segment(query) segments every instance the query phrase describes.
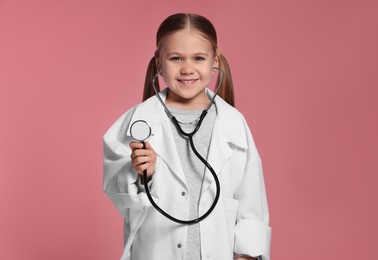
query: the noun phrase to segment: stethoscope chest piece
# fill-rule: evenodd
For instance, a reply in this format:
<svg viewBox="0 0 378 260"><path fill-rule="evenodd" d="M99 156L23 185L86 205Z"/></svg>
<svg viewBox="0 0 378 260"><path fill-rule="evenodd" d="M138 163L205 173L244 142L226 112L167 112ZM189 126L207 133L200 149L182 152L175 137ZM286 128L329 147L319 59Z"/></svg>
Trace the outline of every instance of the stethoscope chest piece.
<svg viewBox="0 0 378 260"><path fill-rule="evenodd" d="M147 122L143 120L138 120L134 122L133 122L130 128L130 133L133 139L140 142L144 142L147 138L151 136L151 128Z"/></svg>

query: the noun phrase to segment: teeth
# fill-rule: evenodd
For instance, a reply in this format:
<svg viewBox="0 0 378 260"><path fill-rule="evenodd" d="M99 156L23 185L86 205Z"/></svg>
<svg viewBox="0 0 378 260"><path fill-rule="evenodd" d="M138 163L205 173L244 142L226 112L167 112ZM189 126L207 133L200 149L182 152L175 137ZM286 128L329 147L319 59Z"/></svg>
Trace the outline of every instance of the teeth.
<svg viewBox="0 0 378 260"><path fill-rule="evenodd" d="M180 80L182 83L187 84L191 84L195 82L195 80Z"/></svg>

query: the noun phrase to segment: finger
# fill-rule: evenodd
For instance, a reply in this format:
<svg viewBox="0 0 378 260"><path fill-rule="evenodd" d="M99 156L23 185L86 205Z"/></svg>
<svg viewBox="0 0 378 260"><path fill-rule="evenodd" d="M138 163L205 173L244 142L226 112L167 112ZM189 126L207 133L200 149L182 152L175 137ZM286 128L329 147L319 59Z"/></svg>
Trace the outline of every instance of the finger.
<svg viewBox="0 0 378 260"><path fill-rule="evenodd" d="M144 164L137 165L135 168L134 166L134 168L138 174L143 175L144 171L147 171L147 175L150 176L154 171L154 167L150 165L152 164L146 163Z"/></svg>
<svg viewBox="0 0 378 260"><path fill-rule="evenodd" d="M149 177L153 175L154 173L154 167L150 167L146 166L146 164L139 166L136 170L137 173L142 176L144 175L144 171L147 171L147 176Z"/></svg>
<svg viewBox="0 0 378 260"><path fill-rule="evenodd" d="M138 157L139 156L151 156L155 153L151 150L141 149L137 149L132 152L134 156Z"/></svg>
<svg viewBox="0 0 378 260"><path fill-rule="evenodd" d="M133 142L135 141L129 143L129 147L133 150L137 149L141 149L143 148L143 144L139 142Z"/></svg>
<svg viewBox="0 0 378 260"><path fill-rule="evenodd" d="M149 150L140 149L136 149L138 150L135 150L131 153L130 158L133 160L138 157L144 157L148 156L154 158L155 158L154 152Z"/></svg>
<svg viewBox="0 0 378 260"><path fill-rule="evenodd" d="M148 153L145 155L151 155L154 159L155 161L156 159L156 154L154 150L150 144L151 143L145 142L145 149L151 152L152 153Z"/></svg>
<svg viewBox="0 0 378 260"><path fill-rule="evenodd" d="M153 158L155 157L149 156L144 156L140 157L137 157L132 160L132 166L138 173L142 173L143 171L147 169L148 173L151 174L153 173L155 169L156 159Z"/></svg>
<svg viewBox="0 0 378 260"><path fill-rule="evenodd" d="M133 166L139 166L139 165L152 162L152 156L137 156L139 157L135 157L132 161Z"/></svg>
<svg viewBox="0 0 378 260"><path fill-rule="evenodd" d="M153 150L150 143L146 141L145 144L145 149L152 150Z"/></svg>
<svg viewBox="0 0 378 260"><path fill-rule="evenodd" d="M155 171L155 167L153 166L151 166L147 168L147 175L149 176L153 175Z"/></svg>

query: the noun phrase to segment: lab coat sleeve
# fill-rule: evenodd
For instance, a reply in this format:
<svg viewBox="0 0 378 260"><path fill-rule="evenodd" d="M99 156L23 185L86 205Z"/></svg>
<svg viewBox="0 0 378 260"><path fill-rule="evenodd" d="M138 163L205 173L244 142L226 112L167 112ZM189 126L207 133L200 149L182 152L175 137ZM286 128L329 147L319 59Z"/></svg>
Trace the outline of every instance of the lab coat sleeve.
<svg viewBox="0 0 378 260"><path fill-rule="evenodd" d="M246 159L245 157L246 164L244 174L235 195L235 199L239 200L239 206L237 214L237 222L235 228L235 239L234 252L238 254L253 256L261 256L263 260L270 260L270 251L271 229L269 226L269 214L264 181L261 160L253 140L251 133L247 124L244 119L244 123L248 144L248 148L245 152Z"/></svg>
<svg viewBox="0 0 378 260"><path fill-rule="evenodd" d="M128 143L133 140L129 137L125 135L132 116L132 111L129 111L114 123L104 136L103 140L104 150L104 165L103 188L104 191L124 218L129 218L130 210L142 211L151 205L146 195L140 188L138 175L132 167L130 158L131 150Z"/></svg>

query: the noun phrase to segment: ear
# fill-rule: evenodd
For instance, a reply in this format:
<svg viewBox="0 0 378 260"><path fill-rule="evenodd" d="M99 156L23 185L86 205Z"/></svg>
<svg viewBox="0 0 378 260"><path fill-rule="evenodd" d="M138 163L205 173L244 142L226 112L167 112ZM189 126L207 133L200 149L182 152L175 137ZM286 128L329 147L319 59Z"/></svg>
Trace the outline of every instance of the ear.
<svg viewBox="0 0 378 260"><path fill-rule="evenodd" d="M215 67L219 68L220 64L220 56L219 58L220 53L218 47L215 54L215 55L213 67ZM213 68L212 74L213 76L215 72Z"/></svg>
<svg viewBox="0 0 378 260"><path fill-rule="evenodd" d="M155 56L155 64L158 72L160 69L162 68L160 68L161 64L158 53L157 49L155 52L154 58Z"/></svg>
<svg viewBox="0 0 378 260"><path fill-rule="evenodd" d="M219 67L219 63L220 61L219 62L220 56L220 50L218 47L215 52L214 64L213 67Z"/></svg>
<svg viewBox="0 0 378 260"><path fill-rule="evenodd" d="M214 64L213 67L219 67L219 58L217 55L214 60Z"/></svg>
<svg viewBox="0 0 378 260"><path fill-rule="evenodd" d="M155 58L155 62L157 70L158 72L161 68L160 67L160 62L158 58L156 56Z"/></svg>

